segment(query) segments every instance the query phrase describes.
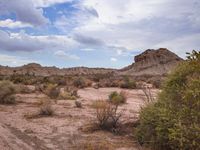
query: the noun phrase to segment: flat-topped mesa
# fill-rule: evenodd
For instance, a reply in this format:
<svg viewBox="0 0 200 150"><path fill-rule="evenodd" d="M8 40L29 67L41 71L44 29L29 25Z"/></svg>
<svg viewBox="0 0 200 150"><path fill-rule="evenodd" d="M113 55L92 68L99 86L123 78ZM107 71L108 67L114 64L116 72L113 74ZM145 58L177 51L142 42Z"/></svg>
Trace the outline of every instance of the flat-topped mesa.
<svg viewBox="0 0 200 150"><path fill-rule="evenodd" d="M21 67L28 68L39 68L43 67L39 64L35 63L31 63L27 64Z"/></svg>
<svg viewBox="0 0 200 150"><path fill-rule="evenodd" d="M135 56L134 60L136 64L137 63L143 61L145 62L146 61L154 62L155 60L161 63L166 63L170 61L175 61L173 60L181 61L182 59L172 52L165 48L161 48L157 50L151 49L149 49L142 53L136 56Z"/></svg>
<svg viewBox="0 0 200 150"><path fill-rule="evenodd" d="M156 50L152 49L149 49L138 55L134 57L135 63L123 69L122 70L122 74L132 75L137 76L148 75L153 76L158 75L160 76L168 74L178 63L179 62L183 60L183 59L177 56L177 55L165 48L161 48Z"/></svg>

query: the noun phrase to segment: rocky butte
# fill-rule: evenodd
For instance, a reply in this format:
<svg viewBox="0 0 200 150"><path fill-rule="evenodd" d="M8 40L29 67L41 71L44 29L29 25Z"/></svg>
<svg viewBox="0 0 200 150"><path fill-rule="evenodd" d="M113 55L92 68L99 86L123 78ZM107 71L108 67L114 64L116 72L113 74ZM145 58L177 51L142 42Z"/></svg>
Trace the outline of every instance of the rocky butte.
<svg viewBox="0 0 200 150"><path fill-rule="evenodd" d="M152 49L149 49L140 54L136 56L135 56L134 60L135 62L129 66L124 68L119 71L122 73L119 73L124 75L141 76L164 76L170 72L179 62L183 61L184 60L169 50L165 48L161 48L156 50Z"/></svg>

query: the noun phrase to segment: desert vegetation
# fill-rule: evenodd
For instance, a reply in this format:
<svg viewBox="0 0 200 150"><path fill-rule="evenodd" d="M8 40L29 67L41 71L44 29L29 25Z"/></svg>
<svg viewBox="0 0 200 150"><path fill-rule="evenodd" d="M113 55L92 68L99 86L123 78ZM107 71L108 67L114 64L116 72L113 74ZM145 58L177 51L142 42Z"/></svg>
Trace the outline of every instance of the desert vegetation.
<svg viewBox="0 0 200 150"><path fill-rule="evenodd" d="M1 139L7 139L11 141L11 135L7 136L8 133L17 134L13 136L23 142L22 145L28 149L30 145L29 140L34 143L33 149L50 149L54 148L63 149L100 149L115 149L120 148L129 149L133 148L140 149L168 149L170 150L179 149L185 150L190 149L199 149L200 118L199 113L200 108L199 104L200 96L200 67L200 53L194 50L188 57L186 61L181 62L179 66L168 76L165 81L161 85L161 77L154 77L146 75L136 78L130 75L114 75L114 73L94 74L59 75L39 76L31 73L27 73L22 75L16 73L10 76L0 76L0 131L7 133L0 136L0 149L1 147ZM18 146L17 143L12 145ZM7 105L9 104L17 104L15 105Z"/></svg>
<svg viewBox="0 0 200 150"><path fill-rule="evenodd" d="M96 114L97 126L101 129L103 129L111 131L115 131L115 130L119 124L119 120L121 117L123 113L123 111L118 112L120 111L118 109L119 103L115 103L113 104L106 102L108 101L103 100L99 100L95 102L94 102L93 106L96 112Z"/></svg>
<svg viewBox="0 0 200 150"><path fill-rule="evenodd" d="M120 86L122 88L132 89L136 88L136 82L128 77L129 76L125 76L123 79L123 80Z"/></svg>
<svg viewBox="0 0 200 150"><path fill-rule="evenodd" d="M127 93L124 91L122 91L119 93L115 91L111 93L110 94L108 100L110 103L117 105L121 104L126 103L127 97Z"/></svg>
<svg viewBox="0 0 200 150"><path fill-rule="evenodd" d="M8 81L1 81L0 84L0 104L14 104L16 102L15 99L16 88L12 82Z"/></svg>
<svg viewBox="0 0 200 150"><path fill-rule="evenodd" d="M200 52L194 51L188 56L188 60L179 65L171 75L169 75L156 102L150 104L146 107L141 110L140 115L140 122L137 128L137 138L140 143L141 144L149 146L153 149L185 149L183 150L192 149L199 149L200 147L199 140L200 142L200 117L199 113L200 107L200 72Z"/></svg>
<svg viewBox="0 0 200 150"><path fill-rule="evenodd" d="M52 101L48 99L42 99L40 102L39 108L40 106L39 113L38 115L45 116L52 116L54 113L54 109L52 107Z"/></svg>

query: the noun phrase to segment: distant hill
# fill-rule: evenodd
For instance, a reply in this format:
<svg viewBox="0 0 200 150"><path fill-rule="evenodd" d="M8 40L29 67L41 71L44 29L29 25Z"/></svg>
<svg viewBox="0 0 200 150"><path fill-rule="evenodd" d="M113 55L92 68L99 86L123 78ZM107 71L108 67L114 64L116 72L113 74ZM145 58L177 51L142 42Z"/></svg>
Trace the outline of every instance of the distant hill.
<svg viewBox="0 0 200 150"><path fill-rule="evenodd" d="M20 67L12 67L0 66L0 75L24 74L26 74L41 76L62 75L88 75L101 74L112 73L116 75L116 76L121 75L141 76L145 75L156 76L158 75L161 76L165 75L171 71L179 62L183 61L183 59L182 59L172 52L165 48L161 48L157 50L149 49L142 53L134 57L135 62L129 66L126 67L118 70L116 69L95 68L79 67L69 68L65 68L61 69L56 67L44 67L39 64L33 63L28 64Z"/></svg>
<svg viewBox="0 0 200 150"><path fill-rule="evenodd" d="M124 75L143 76L145 75L150 76L163 76L169 73L179 62L183 61L184 60L172 52L165 48L161 48L156 50L152 49L149 49L138 55L134 57L135 62L132 64L120 70L119 69L120 74Z"/></svg>

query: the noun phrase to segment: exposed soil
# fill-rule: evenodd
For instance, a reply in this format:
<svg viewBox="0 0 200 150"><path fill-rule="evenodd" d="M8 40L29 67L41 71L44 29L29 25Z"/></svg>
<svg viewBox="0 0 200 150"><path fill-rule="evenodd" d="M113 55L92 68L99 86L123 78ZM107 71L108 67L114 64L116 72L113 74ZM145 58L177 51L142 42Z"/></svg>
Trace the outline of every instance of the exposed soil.
<svg viewBox="0 0 200 150"><path fill-rule="evenodd" d="M33 93L34 94L18 94L17 99L18 103L15 105L0 105L0 149L3 150L53 150L87 149L85 147L92 145L107 145L107 149L126 150L138 150L145 149L140 147L134 139L132 128L132 123L137 120L140 108L144 103L143 99L144 93L140 90L125 90L128 94L128 98L127 103L120 106L120 109L126 110L121 120L122 126L122 134L114 134L110 132L97 130L95 131L90 131L90 128L95 121L95 110L91 106L94 101L100 99L107 99L108 95L113 91L122 91L118 88L103 88L99 89L87 88L78 91L83 108L76 108L73 100L60 100L53 104L53 108L55 109L55 114L51 117L45 117L27 118L28 115L37 113L39 109L38 104L39 100L46 95ZM154 96L159 90L153 90Z"/></svg>

